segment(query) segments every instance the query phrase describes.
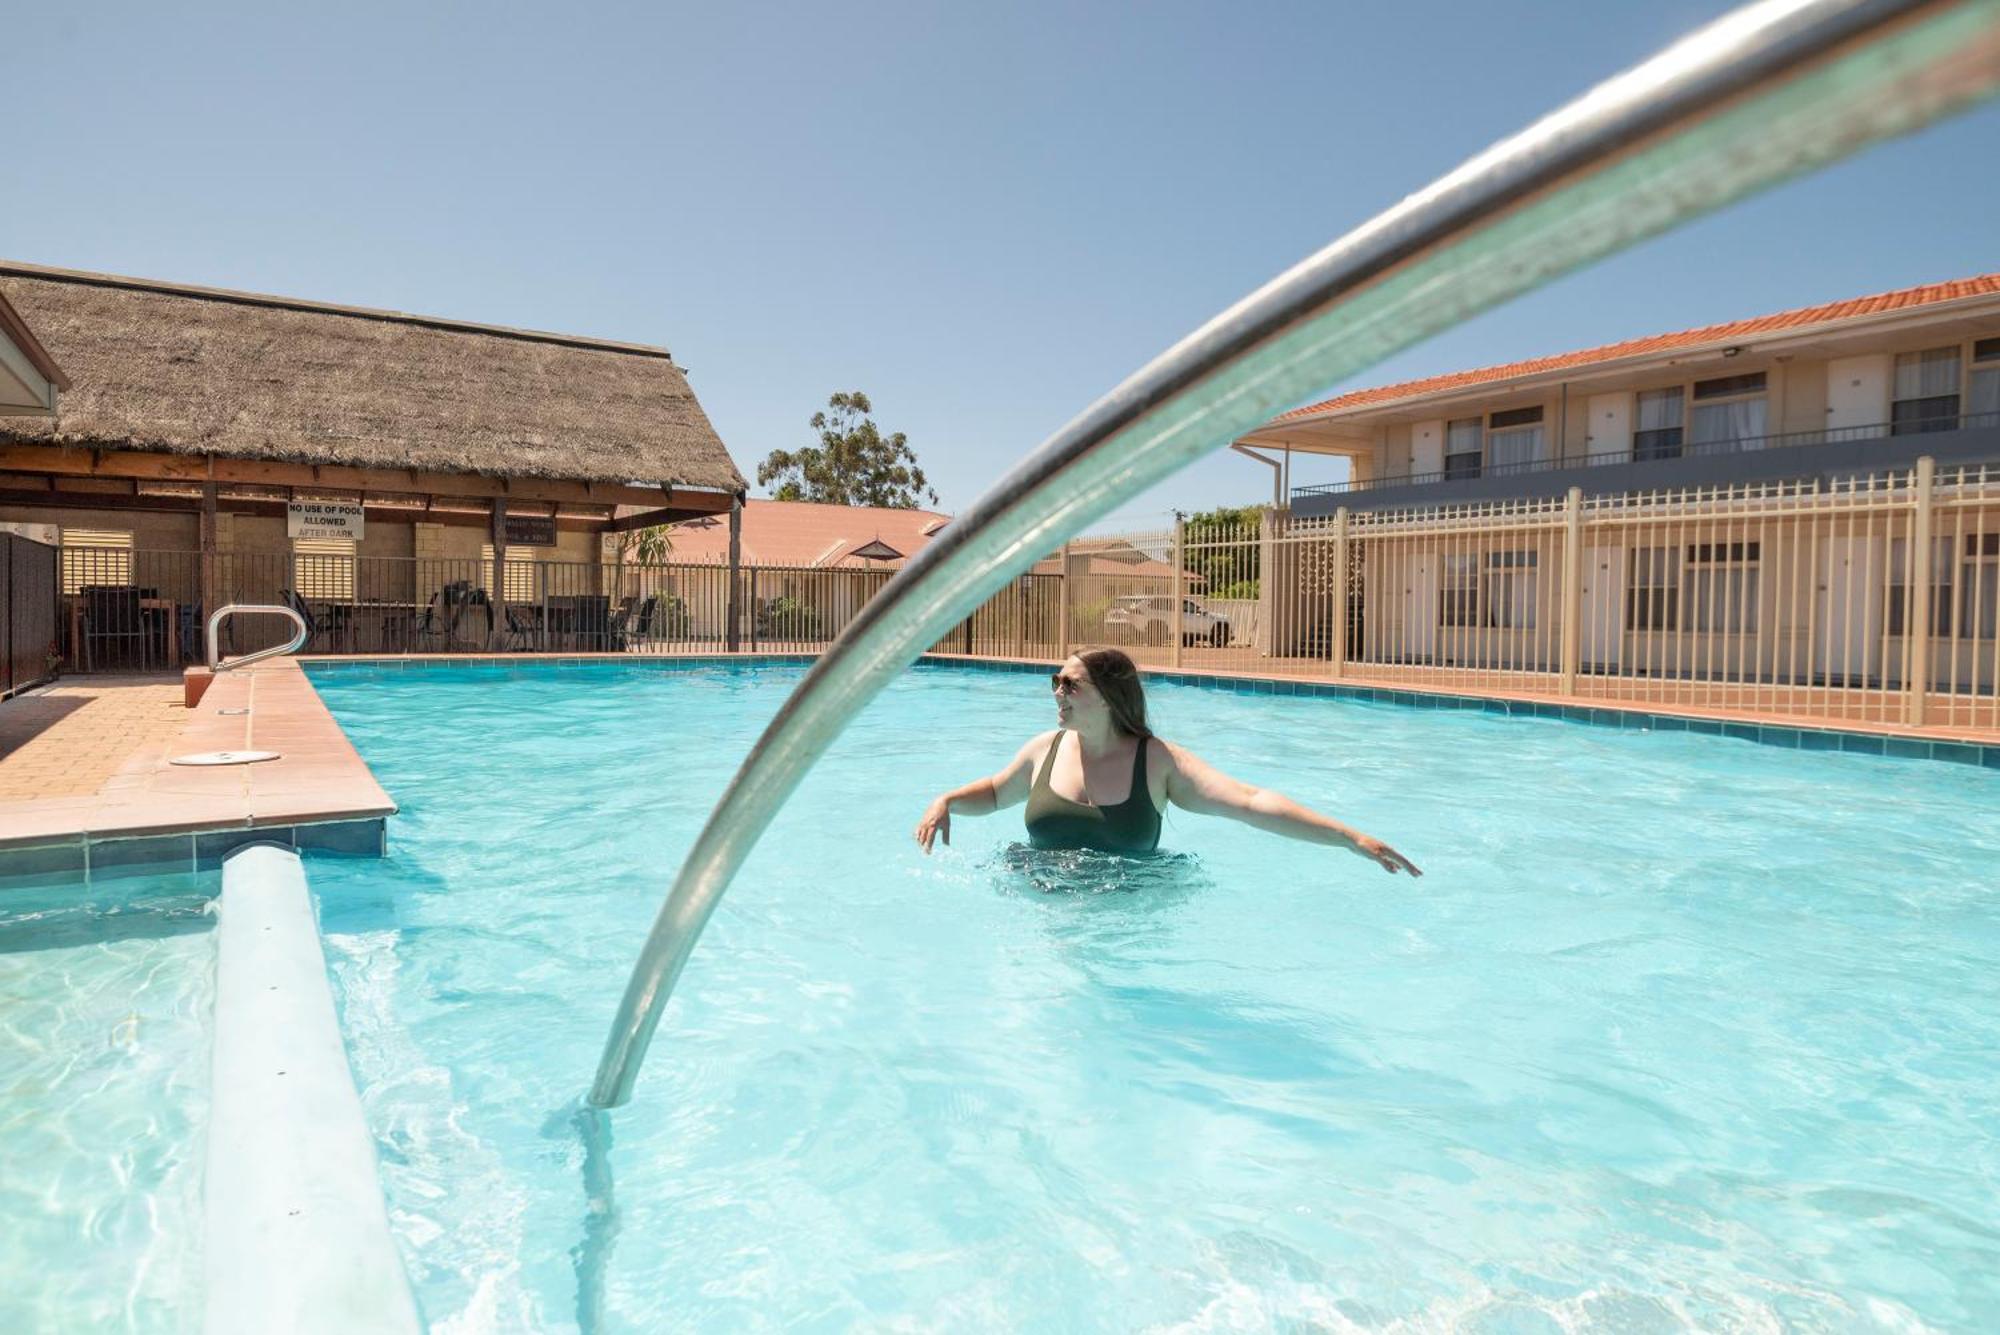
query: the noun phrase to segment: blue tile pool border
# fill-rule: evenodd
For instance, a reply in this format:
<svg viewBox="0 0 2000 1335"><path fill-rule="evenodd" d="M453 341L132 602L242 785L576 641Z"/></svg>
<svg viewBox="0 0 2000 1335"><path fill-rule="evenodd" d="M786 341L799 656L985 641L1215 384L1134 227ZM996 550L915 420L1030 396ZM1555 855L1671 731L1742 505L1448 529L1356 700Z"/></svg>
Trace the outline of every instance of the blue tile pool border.
<svg viewBox="0 0 2000 1335"><path fill-rule="evenodd" d="M82 888L127 877L216 871L225 855L252 843L273 843L296 850L373 857L386 855L387 818L378 816L351 820L184 830L131 836L76 835L0 849L0 908L9 889L41 889Z"/></svg>
<svg viewBox="0 0 2000 1335"><path fill-rule="evenodd" d="M2000 770L2000 745L1940 740L1808 726L1752 723L1582 704L1506 699L1297 679L1277 679L1140 667L1146 679L1214 691L1334 699L1420 709L1469 710L1513 717L1530 717L1625 730L1690 733L1733 738L1781 748L1941 761ZM667 671L759 666L774 663L811 665L819 656L809 652L752 651L695 655L471 656L301 659L309 678L386 671L456 670L498 674L533 670L596 667ZM926 654L917 659L919 669L953 668L983 672L1047 674L1052 662Z"/></svg>

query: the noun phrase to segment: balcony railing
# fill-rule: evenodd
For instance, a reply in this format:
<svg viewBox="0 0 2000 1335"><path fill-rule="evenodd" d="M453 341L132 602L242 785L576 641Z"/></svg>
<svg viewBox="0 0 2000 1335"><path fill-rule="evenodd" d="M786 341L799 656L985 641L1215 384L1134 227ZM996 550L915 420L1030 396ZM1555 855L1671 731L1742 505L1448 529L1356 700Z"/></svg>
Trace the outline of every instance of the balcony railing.
<svg viewBox="0 0 2000 1335"><path fill-rule="evenodd" d="M1866 441L1952 431L2000 427L2000 411L1948 416L1932 416L1897 422L1802 431L1714 441L1691 442L1575 457L1541 459L1509 464L1460 465L1439 471L1405 474L1293 488L1292 497L1345 494L1489 478L1505 478L1606 466L1740 455L1776 449Z"/></svg>

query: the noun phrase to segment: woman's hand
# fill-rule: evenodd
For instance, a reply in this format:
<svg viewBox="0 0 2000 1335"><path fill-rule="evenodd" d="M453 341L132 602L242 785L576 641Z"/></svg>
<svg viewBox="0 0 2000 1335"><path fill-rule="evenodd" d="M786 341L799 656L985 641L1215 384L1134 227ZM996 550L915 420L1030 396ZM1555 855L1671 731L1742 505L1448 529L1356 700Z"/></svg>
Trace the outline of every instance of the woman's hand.
<svg viewBox="0 0 2000 1335"><path fill-rule="evenodd" d="M1391 846L1371 836L1358 834L1354 837L1353 846L1357 852L1374 861L1386 871L1392 874L1402 870L1413 877L1421 877L1422 871Z"/></svg>
<svg viewBox="0 0 2000 1335"><path fill-rule="evenodd" d="M915 830L915 838L927 856L932 850L934 839L941 837L947 847L950 842L950 807L948 797L939 797L930 804Z"/></svg>

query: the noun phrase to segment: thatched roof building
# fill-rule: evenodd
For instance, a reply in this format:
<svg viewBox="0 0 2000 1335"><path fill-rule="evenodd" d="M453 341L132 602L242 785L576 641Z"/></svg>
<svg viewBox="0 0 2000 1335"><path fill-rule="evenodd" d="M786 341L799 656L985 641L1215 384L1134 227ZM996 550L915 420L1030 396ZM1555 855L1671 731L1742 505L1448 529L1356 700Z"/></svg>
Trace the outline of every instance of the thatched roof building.
<svg viewBox="0 0 2000 1335"><path fill-rule="evenodd" d="M665 349L0 261L0 288L68 373L71 384L54 419L0 418L0 442L367 469L687 488L737 495L746 486L680 369Z"/></svg>

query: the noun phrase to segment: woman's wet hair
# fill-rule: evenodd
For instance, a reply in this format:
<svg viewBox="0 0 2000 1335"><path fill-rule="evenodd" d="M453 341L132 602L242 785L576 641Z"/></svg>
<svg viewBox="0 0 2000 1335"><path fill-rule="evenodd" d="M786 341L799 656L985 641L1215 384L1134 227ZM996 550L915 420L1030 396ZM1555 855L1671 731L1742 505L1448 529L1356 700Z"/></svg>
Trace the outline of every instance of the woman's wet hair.
<svg viewBox="0 0 2000 1335"><path fill-rule="evenodd" d="M1142 682L1135 664L1124 652L1114 648L1101 648L1081 651L1073 655L1083 664L1091 681L1108 706L1114 724L1122 734L1139 737L1152 736L1146 717L1146 705Z"/></svg>

